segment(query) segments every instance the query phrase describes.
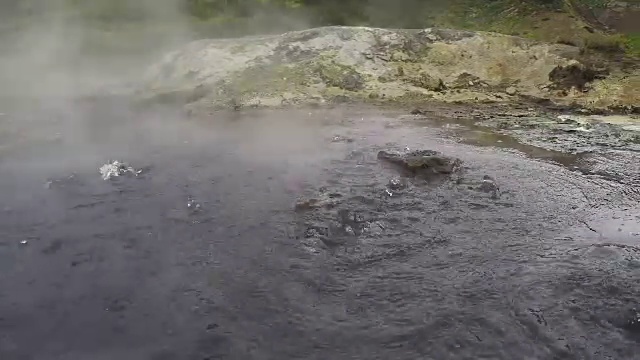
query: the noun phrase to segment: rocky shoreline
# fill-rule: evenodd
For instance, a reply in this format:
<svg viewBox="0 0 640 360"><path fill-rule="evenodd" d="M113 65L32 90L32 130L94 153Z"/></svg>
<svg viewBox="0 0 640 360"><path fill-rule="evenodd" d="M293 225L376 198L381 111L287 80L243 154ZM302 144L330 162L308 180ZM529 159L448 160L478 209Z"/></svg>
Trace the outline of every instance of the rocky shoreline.
<svg viewBox="0 0 640 360"><path fill-rule="evenodd" d="M145 74L142 85L136 91L139 100L157 102L177 102L196 112L227 108L313 106L348 102L414 106L430 102L461 104L506 104L525 103L564 108L579 109L592 113L638 113L640 109L640 68L635 61L611 61L603 55L585 54L576 46L542 43L502 34L430 28L421 30L397 30L360 27L323 27L279 35L220 40L199 40L168 54Z"/></svg>

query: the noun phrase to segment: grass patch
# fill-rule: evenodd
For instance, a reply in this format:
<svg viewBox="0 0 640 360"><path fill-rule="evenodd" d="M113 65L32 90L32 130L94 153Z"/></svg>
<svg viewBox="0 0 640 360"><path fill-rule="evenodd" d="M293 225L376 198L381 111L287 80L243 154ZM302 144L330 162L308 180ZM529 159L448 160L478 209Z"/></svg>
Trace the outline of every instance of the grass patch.
<svg viewBox="0 0 640 360"><path fill-rule="evenodd" d="M566 0L550 1L543 3L531 1L497 0L482 2L471 0L458 0L451 3L449 12L437 18L437 26L459 28L476 31L489 31L524 37L540 41L577 46L585 50L590 50L608 53L622 53L626 51L630 56L640 56L640 34L623 35L619 34L608 34L596 31L587 25L573 10L572 6L576 5L597 8L605 7L610 0Z"/></svg>
<svg viewBox="0 0 640 360"><path fill-rule="evenodd" d="M523 37L548 42L557 42L558 34L572 34L578 31L587 31L580 27L574 26L575 20L569 18L569 14L556 11L561 5L554 2L545 5L535 2L511 0L497 0L482 2L471 0L459 0L452 3L448 12L437 18L437 25L445 27L458 28L475 31L488 31Z"/></svg>
<svg viewBox="0 0 640 360"><path fill-rule="evenodd" d="M626 49L628 54L631 56L640 58L640 33L636 33L634 34L630 34L626 36L625 43Z"/></svg>
<svg viewBox="0 0 640 360"><path fill-rule="evenodd" d="M609 3L611 3L611 0L573 0L576 4L585 6L596 9L597 8L606 8Z"/></svg>
<svg viewBox="0 0 640 360"><path fill-rule="evenodd" d="M584 36L582 46L587 49L590 49L604 52L619 53L624 52L626 48L626 39L623 35L619 34L610 35L601 33L591 33Z"/></svg>

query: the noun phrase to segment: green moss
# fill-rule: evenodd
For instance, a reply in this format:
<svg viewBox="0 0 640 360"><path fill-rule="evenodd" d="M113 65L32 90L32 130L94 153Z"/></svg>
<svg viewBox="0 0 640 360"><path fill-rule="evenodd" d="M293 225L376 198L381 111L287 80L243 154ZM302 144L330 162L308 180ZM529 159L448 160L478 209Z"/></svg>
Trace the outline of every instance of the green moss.
<svg viewBox="0 0 640 360"><path fill-rule="evenodd" d="M627 52L630 56L639 57L640 57L640 33L637 33L633 34L626 35L625 44Z"/></svg>
<svg viewBox="0 0 640 360"><path fill-rule="evenodd" d="M437 18L438 25L451 26L458 28L472 30L495 31L502 30L504 31L513 30L512 27L517 26L521 19L519 12L513 11L511 0L501 0L481 2L470 0L459 0L452 3L448 11Z"/></svg>
<svg viewBox="0 0 640 360"><path fill-rule="evenodd" d="M624 52L626 45L626 40L624 36L619 34L611 35L604 34L600 33L594 33L588 35L583 38L583 42L582 46L587 49L591 49L606 52Z"/></svg>
<svg viewBox="0 0 640 360"><path fill-rule="evenodd" d="M253 95L281 94L285 92L295 92L300 90L309 85L309 71L303 67L299 66L295 66L274 64L275 65L258 65L244 70L231 77L231 86L235 93L242 96Z"/></svg>
<svg viewBox="0 0 640 360"><path fill-rule="evenodd" d="M626 50L629 55L640 56L640 34L607 34L599 32L591 32L586 29L586 25L579 13L578 9L595 9L607 7L610 0L562 0L542 2L538 1L500 0L488 1L484 3L472 0L458 0L453 2L448 13L438 17L438 25L471 30L490 31L530 38L535 40L579 46L584 50L592 50L600 52L621 53Z"/></svg>
<svg viewBox="0 0 640 360"><path fill-rule="evenodd" d="M316 64L315 70L322 80L329 86L333 86L338 87L344 75L350 72L352 69L332 61L330 62L324 62Z"/></svg>
<svg viewBox="0 0 640 360"><path fill-rule="evenodd" d="M391 54L391 61L398 62L406 62L410 60L411 60L411 56L406 53L407 52L400 51L396 51Z"/></svg>
<svg viewBox="0 0 640 360"><path fill-rule="evenodd" d="M572 0L579 5L587 6L594 9L599 8L606 8L607 6L611 1L612 0Z"/></svg>
<svg viewBox="0 0 640 360"><path fill-rule="evenodd" d="M335 87L346 90L353 91L363 90L364 82L363 76L352 67L339 63L334 60L321 60L312 64L312 68L316 75L329 87Z"/></svg>
<svg viewBox="0 0 640 360"><path fill-rule="evenodd" d="M346 95L346 91L337 87L329 86L322 91L322 95L328 98L334 97L337 96L341 96Z"/></svg>
<svg viewBox="0 0 640 360"><path fill-rule="evenodd" d="M431 76L425 72L421 72L405 79L406 81L412 85L418 87L431 91L440 91L445 89L445 86L442 80L436 77Z"/></svg>
<svg viewBox="0 0 640 360"><path fill-rule="evenodd" d="M639 46L634 44L634 41L617 34L607 34L587 29L588 27L576 10L578 7L595 8L606 6L609 0L562 0L541 2L535 1L499 0L483 2L471 0L457 0L452 3L449 13L443 15L438 18L438 25L478 31L488 31L520 36L546 42L553 42L577 46L587 50L594 50L602 52L623 52L626 47L633 54Z"/></svg>
<svg viewBox="0 0 640 360"><path fill-rule="evenodd" d="M344 97L357 99L369 97L365 92L364 85L368 77L360 74L352 67L336 62L335 53L327 52L319 55L313 59L294 64L285 65L279 64L259 64L231 75L225 87L229 90L220 96L224 99L240 99L255 98L261 99L282 97L286 94L305 97L319 95L328 99L339 97Z"/></svg>

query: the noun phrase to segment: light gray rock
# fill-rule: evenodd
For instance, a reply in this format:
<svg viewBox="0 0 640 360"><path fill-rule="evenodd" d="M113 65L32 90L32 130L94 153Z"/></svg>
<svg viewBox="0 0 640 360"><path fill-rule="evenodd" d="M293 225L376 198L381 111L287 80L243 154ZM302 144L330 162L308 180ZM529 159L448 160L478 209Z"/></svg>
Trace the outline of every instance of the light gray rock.
<svg viewBox="0 0 640 360"><path fill-rule="evenodd" d="M341 102L345 100L407 102L422 102L429 100L454 102L475 101L501 101L499 88L505 83L518 83L517 92L533 96L550 96L540 87L549 83L549 75L552 70L572 63L568 56L576 55L579 49L567 45L539 43L516 37L490 33L440 29L406 30L333 26L286 33L279 35L196 41L170 53L148 69L137 91L138 99L167 102L175 101L195 108L261 106L265 107L290 105L293 97L296 105ZM446 84L452 85L449 91Z"/></svg>

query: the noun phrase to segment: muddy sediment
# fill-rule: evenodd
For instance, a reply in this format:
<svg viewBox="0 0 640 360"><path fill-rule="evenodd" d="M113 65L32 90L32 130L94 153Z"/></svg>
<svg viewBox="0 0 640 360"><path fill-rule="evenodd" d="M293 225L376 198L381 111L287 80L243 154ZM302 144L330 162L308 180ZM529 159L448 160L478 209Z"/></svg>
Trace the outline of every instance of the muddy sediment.
<svg viewBox="0 0 640 360"><path fill-rule="evenodd" d="M490 142L494 142L502 135L506 135L505 141L518 146L529 145L540 148L571 154L587 153L612 150L624 150L634 152L640 150L640 126L640 118L636 115L596 115L565 108L558 108L522 103L517 105L473 105L443 106L432 104L413 109L410 113L414 118L438 122L454 121L472 128L488 137Z"/></svg>
<svg viewBox="0 0 640 360"><path fill-rule="evenodd" d="M92 115L85 127L65 126L55 141L38 137L17 145L21 151L0 152L0 184L0 267L0 288L12 290L0 296L0 354L3 359L87 356L100 354L105 358L277 358L338 359L379 357L410 360L430 356L440 359L471 358L481 353L494 358L518 358L524 351L536 358L634 359L639 349L636 320L640 264L637 186L596 174L611 171L610 161L598 154L571 154L519 144L511 136L492 132L463 118L455 107L417 115L395 110L344 106L331 109L237 111L218 113L206 118L182 119L166 109L156 112L125 111L110 104L96 112L95 104L77 111ZM421 149L431 150L423 155L460 159L460 170L435 182L404 175L378 158L379 153L406 155ZM139 175L104 181L97 168L113 157L145 170ZM573 170L591 160L593 175ZM637 168L624 167L626 180L638 175ZM37 143L39 151L23 151ZM21 113L5 115L19 121Z"/></svg>

